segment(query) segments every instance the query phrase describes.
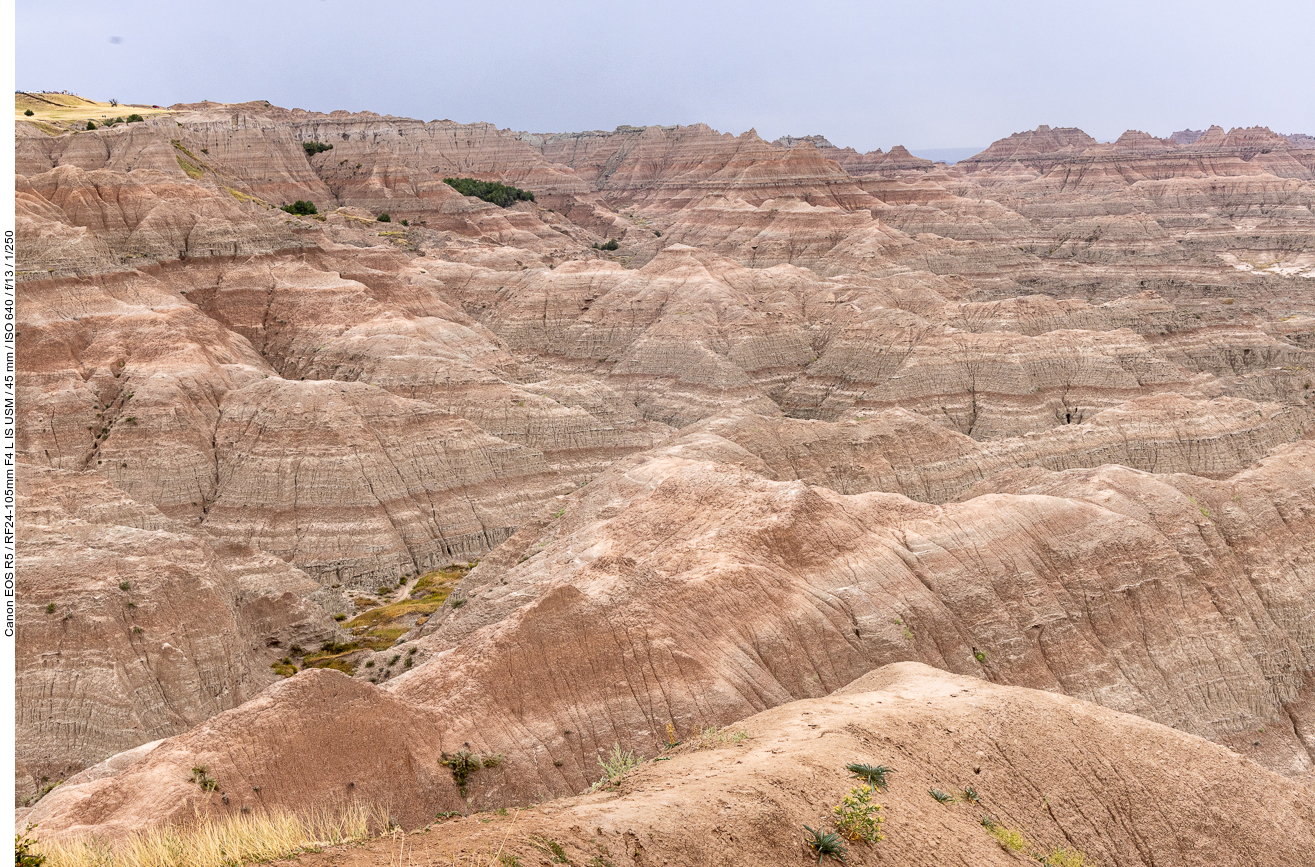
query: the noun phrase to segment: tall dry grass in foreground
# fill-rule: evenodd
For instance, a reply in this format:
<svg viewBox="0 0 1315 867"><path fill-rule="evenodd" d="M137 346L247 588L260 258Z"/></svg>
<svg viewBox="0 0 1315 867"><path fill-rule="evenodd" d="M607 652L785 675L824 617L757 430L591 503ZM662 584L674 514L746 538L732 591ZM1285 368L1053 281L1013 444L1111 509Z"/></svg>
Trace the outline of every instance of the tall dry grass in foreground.
<svg viewBox="0 0 1315 867"><path fill-rule="evenodd" d="M254 812L224 817L199 816L190 823L136 832L123 841L114 844L96 838L66 841L42 841L36 832L39 841L35 849L46 857L46 867L233 867L240 864L282 858L336 844L365 839L389 826L386 810L356 803L335 809L323 809L300 814L282 810Z"/></svg>

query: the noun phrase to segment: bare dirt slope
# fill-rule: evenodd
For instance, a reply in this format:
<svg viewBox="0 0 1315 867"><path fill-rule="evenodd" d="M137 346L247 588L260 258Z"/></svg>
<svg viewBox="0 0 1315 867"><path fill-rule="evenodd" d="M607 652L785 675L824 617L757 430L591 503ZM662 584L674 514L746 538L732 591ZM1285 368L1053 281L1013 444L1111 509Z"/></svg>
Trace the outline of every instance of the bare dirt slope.
<svg viewBox="0 0 1315 867"><path fill-rule="evenodd" d="M1209 742L1133 717L1053 694L1003 687L905 662L881 668L826 698L792 702L755 715L715 736L662 752L604 792L548 802L504 816L490 813L435 824L421 831L297 859L304 867L444 863L515 857L524 866L559 862L551 846L573 864L813 864L803 825L832 829L831 809L858 782L844 767L853 762L892 766L888 790L879 793L885 841L848 844L848 863L922 865L1015 865L1063 849L1084 853L1094 865L1303 865L1315 849L1315 816L1305 789ZM1018 854L1006 850L981 823L984 815L1030 841ZM934 788L955 795L954 803L939 803L928 794ZM980 802L964 800L965 787L975 789Z"/></svg>

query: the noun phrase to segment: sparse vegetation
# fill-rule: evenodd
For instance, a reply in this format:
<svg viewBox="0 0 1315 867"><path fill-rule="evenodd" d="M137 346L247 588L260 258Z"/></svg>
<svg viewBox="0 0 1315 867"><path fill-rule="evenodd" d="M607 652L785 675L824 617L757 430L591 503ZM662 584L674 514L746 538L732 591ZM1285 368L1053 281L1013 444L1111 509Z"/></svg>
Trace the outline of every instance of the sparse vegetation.
<svg viewBox="0 0 1315 867"><path fill-rule="evenodd" d="M875 843L885 838L880 832L883 819L880 813L882 805L871 800L875 790L872 786L864 784L853 788L833 810L838 832L851 841Z"/></svg>
<svg viewBox="0 0 1315 867"><path fill-rule="evenodd" d="M979 794L973 786L969 785L964 787L962 791L962 799L963 801L975 804L980 804L980 798Z"/></svg>
<svg viewBox="0 0 1315 867"><path fill-rule="evenodd" d="M56 606L54 602L46 604L45 611L48 614L53 614L56 610Z"/></svg>
<svg viewBox="0 0 1315 867"><path fill-rule="evenodd" d="M464 748L452 754L443 751L440 763L450 770L462 796L466 795L468 780L469 776L482 768L495 768L502 764L506 757L501 754L481 755Z"/></svg>
<svg viewBox="0 0 1315 867"><path fill-rule="evenodd" d="M35 826L29 823L21 833L16 833L15 851L16 855L16 867L42 867L47 857L31 849L38 842L28 835ZM28 114L33 113L28 110Z"/></svg>
<svg viewBox="0 0 1315 867"><path fill-rule="evenodd" d="M204 792L212 792L218 790L218 782L213 776L209 774L207 766L201 765L192 768L189 780L197 784Z"/></svg>
<svg viewBox="0 0 1315 867"><path fill-rule="evenodd" d="M591 787L591 791L614 783L640 764L643 758L638 756L632 751L623 751L619 743L614 743L611 753L597 761L604 772L604 776Z"/></svg>
<svg viewBox="0 0 1315 867"><path fill-rule="evenodd" d="M562 846L554 840L545 837L537 836L531 836L529 839L530 844L535 848L551 857L553 863L567 864L571 863Z"/></svg>
<svg viewBox="0 0 1315 867"><path fill-rule="evenodd" d="M884 790L888 787L887 775L894 773L894 769L884 765L871 765L859 763L851 763L845 767L850 772L860 779L866 780L868 784L878 790Z"/></svg>
<svg viewBox="0 0 1315 867"><path fill-rule="evenodd" d="M990 817L984 817L983 822L988 831L1002 847L1009 851L1018 852L1025 852L1030 848L1031 844L1022 832L996 824L993 820L988 826L985 821Z"/></svg>
<svg viewBox="0 0 1315 867"><path fill-rule="evenodd" d="M371 831L385 826L386 814L358 803L333 811L324 810L299 815L286 811L255 811L216 818L202 816L189 825L161 827L132 834L116 846L94 836L66 843L35 841L34 855L57 867L226 867L277 860L303 853L320 851L324 846L369 839ZM25 867L41 867L41 861L18 862Z"/></svg>
<svg viewBox="0 0 1315 867"><path fill-rule="evenodd" d="M382 213L376 218L378 222L385 222L383 223L391 222L391 216L386 212Z"/></svg>
<svg viewBox="0 0 1315 867"><path fill-rule="evenodd" d="M290 205L283 205L280 209L290 214L306 216L318 214L316 206L312 202L304 200L298 200Z"/></svg>
<svg viewBox="0 0 1315 867"><path fill-rule="evenodd" d="M131 113L126 119L126 123L132 123L143 122L144 120L143 116L137 113Z"/></svg>
<svg viewBox="0 0 1315 867"><path fill-rule="evenodd" d="M602 244L594 244L593 249L604 251L614 251L619 249L620 244L616 239L610 239Z"/></svg>
<svg viewBox="0 0 1315 867"><path fill-rule="evenodd" d="M333 145L315 141L302 142L302 146L308 157L332 149Z"/></svg>
<svg viewBox="0 0 1315 867"><path fill-rule="evenodd" d="M934 799L940 803L944 804L953 803L955 800L952 795L937 788L932 788L928 790L928 794Z"/></svg>
<svg viewBox="0 0 1315 867"><path fill-rule="evenodd" d="M131 589L131 585L129 581L120 582L118 586L121 591L127 591Z"/></svg>
<svg viewBox="0 0 1315 867"><path fill-rule="evenodd" d="M828 856L840 861L845 861L847 851L841 839L840 835L834 832L826 832L825 829L820 830L804 825L807 835L804 843L818 855L817 863L820 865L823 858Z"/></svg>
<svg viewBox="0 0 1315 867"><path fill-rule="evenodd" d="M1038 859L1047 867L1097 867L1097 863L1080 851L1067 847L1061 847L1052 850Z"/></svg>
<svg viewBox="0 0 1315 867"><path fill-rule="evenodd" d="M496 182L481 181L471 178L450 178L444 178L444 182L465 196L472 196L504 208L508 207L518 201L535 201L534 193Z"/></svg>

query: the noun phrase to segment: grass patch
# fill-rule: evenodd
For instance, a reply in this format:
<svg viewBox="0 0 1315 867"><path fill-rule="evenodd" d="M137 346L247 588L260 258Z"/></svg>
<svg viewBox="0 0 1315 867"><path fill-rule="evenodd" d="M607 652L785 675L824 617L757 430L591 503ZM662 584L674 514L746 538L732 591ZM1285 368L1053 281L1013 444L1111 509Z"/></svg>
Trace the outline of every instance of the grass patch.
<svg viewBox="0 0 1315 867"><path fill-rule="evenodd" d="M406 598L373 608L358 615L345 624L359 645L380 651L390 646L419 620L427 617L439 609L447 599L455 586L469 571L470 567L454 565L427 573L415 582Z"/></svg>
<svg viewBox="0 0 1315 867"><path fill-rule="evenodd" d="M249 195L238 190L225 186L225 190L237 200L243 203L254 203L267 208L274 208L271 204L257 197Z"/></svg>
<svg viewBox="0 0 1315 867"><path fill-rule="evenodd" d="M36 841L35 850L45 857L47 867L223 867L281 859L303 853L319 851L326 846L368 839L373 831L387 826L387 818L384 812L358 803L338 809L298 814L287 811L255 811L216 818L201 817L189 824L135 832L115 846L100 838L55 842Z"/></svg>
<svg viewBox="0 0 1315 867"><path fill-rule="evenodd" d="M1099 867L1098 862L1094 861L1080 851L1066 847L1062 847L1052 850L1041 858L1042 863L1050 867Z"/></svg>
<svg viewBox="0 0 1315 867"><path fill-rule="evenodd" d="M179 153L175 154L176 159L180 167L189 178L196 179L200 178L204 171L204 166L198 158L193 154L178 140L172 140L172 144Z"/></svg>
<svg viewBox="0 0 1315 867"><path fill-rule="evenodd" d="M45 120L57 124L68 124L90 120L100 121L117 115L129 107L139 116L171 114L167 109L153 109L147 106L117 106L107 102L100 102L69 94L33 92L17 92L15 96L15 118L20 119L32 118L29 122ZM26 111L31 111L34 115L27 115ZM67 126L56 133L66 131Z"/></svg>
<svg viewBox="0 0 1315 867"><path fill-rule="evenodd" d="M289 677L298 672L297 667L285 658L285 661L276 662L271 664L271 668L275 674L281 677Z"/></svg>
<svg viewBox="0 0 1315 867"><path fill-rule="evenodd" d="M1018 852L1024 852L1031 848L1031 843L1021 831L992 823L986 827L988 831L1002 847L1009 851Z"/></svg>

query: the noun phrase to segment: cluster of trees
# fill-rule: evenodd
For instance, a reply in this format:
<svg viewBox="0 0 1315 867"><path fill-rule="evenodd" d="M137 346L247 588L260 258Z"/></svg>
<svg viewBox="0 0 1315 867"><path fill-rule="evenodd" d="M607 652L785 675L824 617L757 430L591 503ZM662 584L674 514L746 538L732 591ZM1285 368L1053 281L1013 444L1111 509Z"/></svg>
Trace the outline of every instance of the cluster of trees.
<svg viewBox="0 0 1315 867"><path fill-rule="evenodd" d="M334 145L315 141L309 141L301 143L308 157L332 149Z"/></svg>
<svg viewBox="0 0 1315 867"><path fill-rule="evenodd" d="M144 117L136 113L132 113L127 118L119 117L104 122L103 126L107 128L112 127L118 124L144 122ZM97 128L96 124L92 121L87 121L86 130L93 130Z"/></svg>
<svg viewBox="0 0 1315 867"><path fill-rule="evenodd" d="M471 178L445 178L444 182L466 196L472 196L505 208L519 201L534 201L536 196L531 192L496 182L482 181Z"/></svg>
<svg viewBox="0 0 1315 867"><path fill-rule="evenodd" d="M298 200L290 205L282 205L281 210L294 215L313 215L318 213L317 209L313 202L302 200Z"/></svg>

